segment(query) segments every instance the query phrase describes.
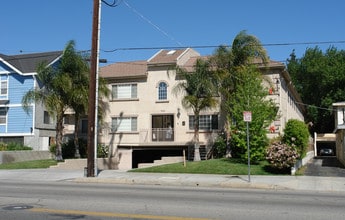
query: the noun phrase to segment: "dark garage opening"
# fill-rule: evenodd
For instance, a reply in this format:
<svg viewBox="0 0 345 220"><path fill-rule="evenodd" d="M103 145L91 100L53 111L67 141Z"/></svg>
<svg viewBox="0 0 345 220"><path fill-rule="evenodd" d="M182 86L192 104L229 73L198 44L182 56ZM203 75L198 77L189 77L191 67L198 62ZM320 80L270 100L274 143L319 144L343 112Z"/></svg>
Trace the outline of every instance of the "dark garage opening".
<svg viewBox="0 0 345 220"><path fill-rule="evenodd" d="M183 156L183 149L139 149L137 150L133 150L132 157L132 168L138 168L138 164L141 163L153 163L154 160L158 160L165 156Z"/></svg>
<svg viewBox="0 0 345 220"><path fill-rule="evenodd" d="M320 150L324 148L329 149L327 148L332 149L333 153L334 154L328 156L336 156L336 146L335 142L317 142L317 156L324 156L326 155L321 155L320 151L322 151Z"/></svg>

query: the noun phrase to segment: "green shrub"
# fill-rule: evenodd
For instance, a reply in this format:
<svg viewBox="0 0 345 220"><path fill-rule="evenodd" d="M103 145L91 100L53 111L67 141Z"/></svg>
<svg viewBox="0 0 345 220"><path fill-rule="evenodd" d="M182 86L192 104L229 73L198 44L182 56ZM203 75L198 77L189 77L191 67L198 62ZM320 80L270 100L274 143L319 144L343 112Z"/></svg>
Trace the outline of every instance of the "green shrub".
<svg viewBox="0 0 345 220"><path fill-rule="evenodd" d="M17 142L13 142L7 143L0 142L0 151L15 151L28 150L32 150L32 148L18 143Z"/></svg>
<svg viewBox="0 0 345 220"><path fill-rule="evenodd" d="M214 149L213 152L213 156L216 158L221 158L225 156L226 154L226 141L222 136L218 136L216 140L215 141L213 148Z"/></svg>
<svg viewBox="0 0 345 220"><path fill-rule="evenodd" d="M62 144L62 155L64 159L70 159L75 158L75 146L74 141L75 140L71 139L67 142ZM80 139L78 140L79 144L79 153L81 158L87 158L87 141L84 139ZM104 145L98 144L97 149L97 157L101 158L108 157L109 147ZM56 146L55 144L50 146L50 152L55 155L56 153Z"/></svg>
<svg viewBox="0 0 345 220"><path fill-rule="evenodd" d="M52 155L56 155L56 144L53 144L49 146L49 150Z"/></svg>
<svg viewBox="0 0 345 220"><path fill-rule="evenodd" d="M70 159L75 158L75 148L74 141L75 140L71 139L67 142L62 144L61 148L62 152L62 157L65 159ZM86 142L84 139L80 139L78 140L79 144L79 153L81 157L82 158L86 158L86 151L87 145L86 147ZM49 149L52 154L55 155L56 153L56 144L52 144Z"/></svg>
<svg viewBox="0 0 345 220"><path fill-rule="evenodd" d="M75 146L74 141L75 140L71 139L67 142L62 144L62 155L64 159L68 159L75 158L76 147ZM78 138L79 148L79 153L81 158L85 158L87 157L86 154L87 144L85 139Z"/></svg>
<svg viewBox="0 0 345 220"><path fill-rule="evenodd" d="M108 156L109 150L109 146L104 145L102 144L98 144L97 149L97 157L100 158L106 158Z"/></svg>
<svg viewBox="0 0 345 220"><path fill-rule="evenodd" d="M283 143L279 142L274 142L267 148L266 153L266 158L272 168L282 170L292 167L296 163L297 159L299 156L296 149L293 147Z"/></svg>
<svg viewBox="0 0 345 220"><path fill-rule="evenodd" d="M24 145L18 144L20 143L13 142L11 142L7 144L7 149L8 151L12 151L27 150L32 150L32 148Z"/></svg>
<svg viewBox="0 0 345 220"><path fill-rule="evenodd" d="M255 135L250 134L249 142L250 148L250 159L253 164L265 160L265 151L268 145L269 145L269 141L265 133L264 129L260 129ZM246 132L240 132L232 134L232 138L230 143L231 147L232 155L235 158L241 158L245 163L248 159L248 154L247 150L248 146L247 140L247 136Z"/></svg>
<svg viewBox="0 0 345 220"><path fill-rule="evenodd" d="M287 123L285 128L284 130L284 134L282 140L286 144L295 148L302 159L306 154L307 148L308 147L309 135L310 137L309 132L307 126L304 122L294 119L290 119Z"/></svg>
<svg viewBox="0 0 345 220"><path fill-rule="evenodd" d="M2 142L0 142L0 151L6 151L7 149L7 144L6 144Z"/></svg>

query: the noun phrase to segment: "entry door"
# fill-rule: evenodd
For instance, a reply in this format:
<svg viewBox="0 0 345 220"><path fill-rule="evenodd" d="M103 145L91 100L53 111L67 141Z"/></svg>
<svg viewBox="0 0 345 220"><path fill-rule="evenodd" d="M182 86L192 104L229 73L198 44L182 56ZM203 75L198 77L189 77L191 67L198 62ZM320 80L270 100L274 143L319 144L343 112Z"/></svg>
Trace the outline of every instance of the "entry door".
<svg viewBox="0 0 345 220"><path fill-rule="evenodd" d="M174 115L155 115L153 116L152 117L152 141L174 141Z"/></svg>

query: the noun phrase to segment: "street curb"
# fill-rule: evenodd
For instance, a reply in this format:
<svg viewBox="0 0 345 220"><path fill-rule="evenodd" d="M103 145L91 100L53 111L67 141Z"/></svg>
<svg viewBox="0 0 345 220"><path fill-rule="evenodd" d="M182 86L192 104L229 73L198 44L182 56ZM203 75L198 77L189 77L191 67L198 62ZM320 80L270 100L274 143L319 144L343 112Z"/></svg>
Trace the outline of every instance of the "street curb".
<svg viewBox="0 0 345 220"><path fill-rule="evenodd" d="M288 187L283 187L278 185L261 183L238 182L226 181L219 182L209 181L190 181L186 180L182 182L180 178L166 177L162 177L154 180L152 179L127 178L110 178L86 177L81 178L76 178L72 181L79 183L93 183L114 184L118 184L141 185L147 185L174 186L197 187L206 187L229 188L253 189L281 190L288 190Z"/></svg>

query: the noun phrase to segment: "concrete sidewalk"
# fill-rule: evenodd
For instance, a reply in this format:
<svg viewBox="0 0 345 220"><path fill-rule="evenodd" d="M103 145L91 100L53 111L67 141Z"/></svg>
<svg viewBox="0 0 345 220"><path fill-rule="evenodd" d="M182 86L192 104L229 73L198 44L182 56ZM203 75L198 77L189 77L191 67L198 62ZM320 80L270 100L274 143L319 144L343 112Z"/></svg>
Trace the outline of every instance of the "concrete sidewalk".
<svg viewBox="0 0 345 220"><path fill-rule="evenodd" d="M221 175L190 174L142 173L127 172L115 170L105 170L100 172L97 177L84 177L84 170L72 170L50 169L30 169L28 170L0 170L0 181L19 181L23 180L39 182L45 181L56 182L62 182L67 181L79 183L129 184L159 185L176 186L201 187L239 188L266 189L282 190L286 189L291 190L329 191L336 192L345 192L345 177L329 177L307 176L251 176L251 182L248 182L248 175L241 176Z"/></svg>
<svg viewBox="0 0 345 220"><path fill-rule="evenodd" d="M269 189L281 189L300 190L323 191L341 191L345 192L345 178L339 177L323 177L301 176L251 176L251 181L248 183L248 176L217 175L195 174L174 174L142 173L118 172L110 170L106 170L99 173L98 177L90 178L78 178L73 181L80 182L107 183L128 184L164 185L176 186L205 187L237 188Z"/></svg>

